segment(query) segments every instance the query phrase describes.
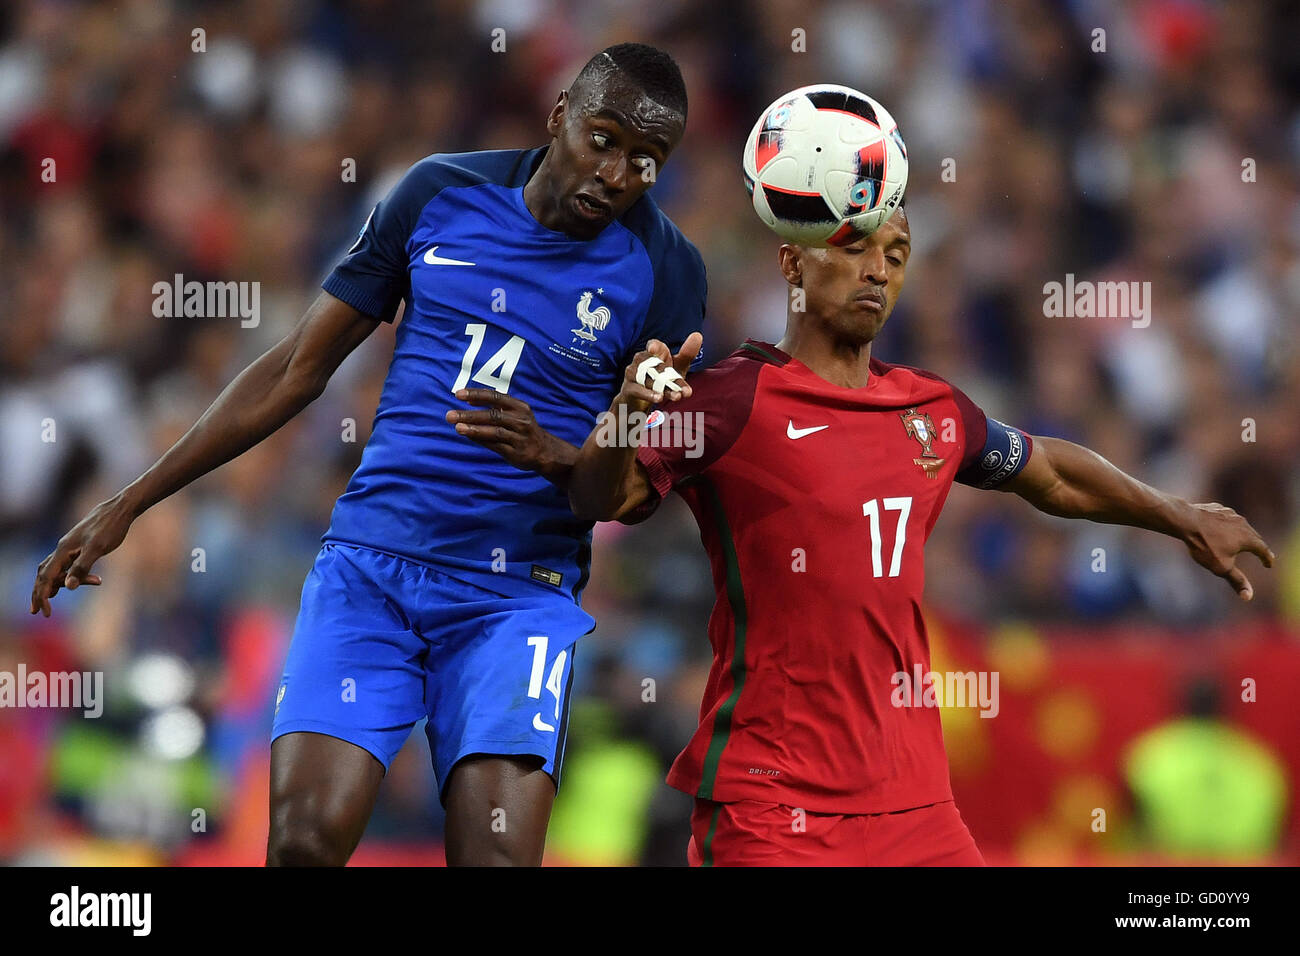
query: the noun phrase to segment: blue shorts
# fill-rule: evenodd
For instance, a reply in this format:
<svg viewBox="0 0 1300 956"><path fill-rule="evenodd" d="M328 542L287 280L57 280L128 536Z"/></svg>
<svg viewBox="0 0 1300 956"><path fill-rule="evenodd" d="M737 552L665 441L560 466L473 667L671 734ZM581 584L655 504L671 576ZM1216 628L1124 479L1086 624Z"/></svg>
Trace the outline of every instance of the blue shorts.
<svg viewBox="0 0 1300 956"><path fill-rule="evenodd" d="M301 606L277 698L272 738L306 730L346 740L372 753L387 770L417 722L428 717L426 729L442 799L452 767L469 754L537 755L558 786L567 730L570 686L576 640L594 629L594 620L566 597L507 598L449 576L436 569L373 550L332 542L324 544L304 585Z"/></svg>

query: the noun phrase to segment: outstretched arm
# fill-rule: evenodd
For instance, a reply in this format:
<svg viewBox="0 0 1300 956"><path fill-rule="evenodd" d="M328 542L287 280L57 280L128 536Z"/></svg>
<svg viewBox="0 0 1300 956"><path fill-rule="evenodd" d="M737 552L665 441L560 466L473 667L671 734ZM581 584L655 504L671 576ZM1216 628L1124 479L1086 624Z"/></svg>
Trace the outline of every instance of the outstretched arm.
<svg viewBox="0 0 1300 956"><path fill-rule="evenodd" d="M100 577L89 572L96 560L120 546L132 522L145 510L265 439L317 398L338 366L380 323L327 293L322 293L288 335L251 364L221 393L195 425L143 475L97 507L61 539L55 549L39 566L31 598L31 613L51 614L50 600L62 586L73 590L80 584L100 585Z"/></svg>
<svg viewBox="0 0 1300 956"><path fill-rule="evenodd" d="M1236 556L1246 551L1257 555L1265 567L1272 567L1275 555L1247 521L1230 508L1217 503L1195 504L1147 485L1131 477L1089 449L1061 439L1033 436L1033 451L1024 469L997 489L1016 493L1040 510L1056 516L1087 519L1103 523L1128 525L1165 534L1181 539L1199 564L1228 581L1244 601L1253 598L1253 587L1236 564Z"/></svg>

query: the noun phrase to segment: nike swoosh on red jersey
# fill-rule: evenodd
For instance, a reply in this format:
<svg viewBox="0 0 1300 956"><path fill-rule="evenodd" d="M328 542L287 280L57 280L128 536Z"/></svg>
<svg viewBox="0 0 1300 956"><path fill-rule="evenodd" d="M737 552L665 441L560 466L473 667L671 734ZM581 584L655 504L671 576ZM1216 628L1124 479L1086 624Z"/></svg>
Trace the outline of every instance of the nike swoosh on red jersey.
<svg viewBox="0 0 1300 956"><path fill-rule="evenodd" d="M830 425L824 425L800 429L796 429L791 419L788 424L787 433L787 437L791 439L798 439L827 428Z"/></svg>

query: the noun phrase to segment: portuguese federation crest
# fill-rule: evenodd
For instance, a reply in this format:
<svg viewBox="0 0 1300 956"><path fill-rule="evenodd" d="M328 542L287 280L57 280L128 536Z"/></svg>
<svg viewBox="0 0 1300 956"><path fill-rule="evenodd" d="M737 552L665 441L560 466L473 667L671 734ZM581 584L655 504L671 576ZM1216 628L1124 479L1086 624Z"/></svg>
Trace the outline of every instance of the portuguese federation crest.
<svg viewBox="0 0 1300 956"><path fill-rule="evenodd" d="M932 419L928 413L921 413L913 406L900 414L907 436L916 440L921 445L922 451L921 457L913 459L915 464L921 467L927 478L937 479L939 470L946 460L934 454L931 447L933 442L937 436Z"/></svg>

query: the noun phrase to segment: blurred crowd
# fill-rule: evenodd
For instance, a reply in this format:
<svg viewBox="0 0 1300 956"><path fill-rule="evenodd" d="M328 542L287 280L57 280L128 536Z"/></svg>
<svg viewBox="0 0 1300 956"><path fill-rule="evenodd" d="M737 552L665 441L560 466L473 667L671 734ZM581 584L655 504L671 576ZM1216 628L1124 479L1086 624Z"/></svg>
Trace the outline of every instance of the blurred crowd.
<svg viewBox="0 0 1300 956"><path fill-rule="evenodd" d="M546 112L582 64L602 46L633 39L665 46L682 66L690 99L687 133L652 194L703 253L710 279L705 352L716 361L747 338L780 339L788 293L775 263L778 240L757 222L740 181L740 148L758 112L782 91L816 81L854 85L886 104L899 122L910 157L908 208L914 246L905 293L872 354L938 372L1003 421L1086 444L1142 480L1197 501L1220 501L1244 513L1280 556L1271 573L1246 560L1256 599L1244 606L1169 538L1041 516L1013 496L956 488L928 546L927 601L937 617L1096 626L1300 623L1300 349L1300 17L1294 5L1194 0L895 0L658 0L222 0L15 0L0 7L0 668L100 669L109 674L106 716L85 722L54 711L0 713L0 860L183 860L219 844L247 863L263 852L267 739L272 701L302 585L337 497L361 457L392 349L387 325L346 361L322 398L270 440L148 512L100 568L105 586L58 595L50 621L26 614L35 565L88 509L129 482L184 432L231 379L294 324L371 209L408 165L429 153L542 145ZM710 651L703 631L714 592L690 513L673 501L646 526L599 526L586 605L600 626L578 649L572 752L549 844L559 860L682 863L689 800L661 783L694 724ZM422 732L416 732L391 772L366 840L436 841L441 821ZM1151 322L1046 316L1043 286L1067 278L1151 283ZM260 319L156 317L153 285L187 279L260 282Z"/></svg>

